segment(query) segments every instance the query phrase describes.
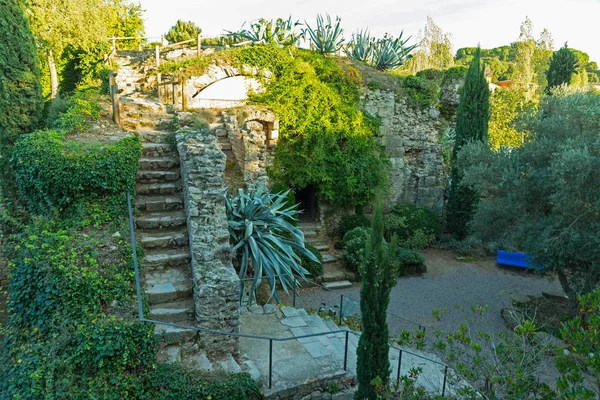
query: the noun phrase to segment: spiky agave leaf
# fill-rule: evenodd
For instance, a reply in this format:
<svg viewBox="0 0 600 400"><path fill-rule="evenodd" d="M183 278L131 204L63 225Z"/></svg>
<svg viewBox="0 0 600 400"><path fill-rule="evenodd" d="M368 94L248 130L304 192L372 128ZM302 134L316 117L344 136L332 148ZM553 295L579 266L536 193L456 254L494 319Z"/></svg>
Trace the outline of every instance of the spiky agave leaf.
<svg viewBox="0 0 600 400"><path fill-rule="evenodd" d="M294 46L302 36L302 32L296 32L296 27L302 24L298 21L293 21L291 15L287 20L280 18L273 20L260 19L250 22L244 22L241 29L236 32L227 31L230 37L237 41L247 40L255 44L276 44L280 46ZM247 24L248 28L244 28Z"/></svg>
<svg viewBox="0 0 600 400"><path fill-rule="evenodd" d="M313 29L309 24L305 22L306 28L304 34L308 33L316 50L323 54L327 54L336 53L343 45L344 41L343 34L343 30L341 27L341 20L337 15L334 23L333 24L331 18L327 13L326 16L327 23L321 14L318 14L316 21L316 28Z"/></svg>
<svg viewBox="0 0 600 400"><path fill-rule="evenodd" d="M228 220L228 227L234 251L238 253L240 258L240 268L239 275L241 279L252 273L253 279L251 287L251 295L248 301L251 302L256 289L264 277L271 275L281 275L278 280L286 293L300 286L300 282L292 274L298 275L302 280L306 280L307 271L300 264L300 258L296 251L301 254L318 263L318 259L304 246L304 236L301 230L291 224L289 220L297 220L299 212L296 205L292 207L285 206L287 192L273 194L267 191L263 185L257 189L246 192L240 189L236 196L232 197L226 194L226 208ZM266 278L271 290L271 295L280 303L280 299L276 289L276 278ZM245 285L240 282L242 290ZM240 290L240 296L244 295Z"/></svg>
<svg viewBox="0 0 600 400"><path fill-rule="evenodd" d="M373 51L373 43L374 39L372 39L368 30L360 30L359 32L353 33L351 40L348 44L346 50L347 55L352 58L361 61L365 62L371 59Z"/></svg>
<svg viewBox="0 0 600 400"><path fill-rule="evenodd" d="M387 36L374 42L372 57L372 65L380 70L396 69L403 65L408 60L410 52L415 49L417 45L407 46L406 45L410 39L410 37L405 40L402 40L403 31L401 32L398 38L394 39L392 36Z"/></svg>

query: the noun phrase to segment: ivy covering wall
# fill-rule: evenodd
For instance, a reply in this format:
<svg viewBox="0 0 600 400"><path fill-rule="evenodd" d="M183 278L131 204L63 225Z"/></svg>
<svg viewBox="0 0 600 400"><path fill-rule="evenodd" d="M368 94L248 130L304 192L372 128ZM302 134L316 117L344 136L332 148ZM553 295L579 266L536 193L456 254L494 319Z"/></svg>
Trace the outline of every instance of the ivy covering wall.
<svg viewBox="0 0 600 400"><path fill-rule="evenodd" d="M387 158L373 138L378 127L359 110L361 79L360 73L350 65L341 65L333 58L302 49L283 49L273 46L260 45L221 52L208 56L163 64L161 71L182 77L201 76L215 63L223 63L239 67L246 66L257 67L262 71L270 71L272 76L265 72L261 78L266 86L265 92L251 95L250 102L266 105L280 117L280 136L273 167L269 172L275 182L299 189L312 185L317 188L321 197L328 201L345 206L364 205L385 185Z"/></svg>

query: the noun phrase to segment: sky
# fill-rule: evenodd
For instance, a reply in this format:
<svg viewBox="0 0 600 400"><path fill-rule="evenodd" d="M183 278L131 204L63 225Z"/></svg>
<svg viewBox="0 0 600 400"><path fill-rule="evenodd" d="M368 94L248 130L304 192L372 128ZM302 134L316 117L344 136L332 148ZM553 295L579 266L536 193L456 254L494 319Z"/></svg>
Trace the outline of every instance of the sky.
<svg viewBox="0 0 600 400"><path fill-rule="evenodd" d="M490 48L508 44L518 38L520 25L527 16L533 21L536 36L546 27L553 36L555 48L560 48L567 40L570 47L587 52L592 60L600 63L600 43L597 26L600 22L600 0L370 0L347 0L343 1L323 0L150 0L139 0L146 12L146 34L152 37L160 37L179 19L192 21L202 28L204 36L208 37L239 29L244 22L260 18L272 18L293 16L294 20L313 22L318 13L340 16L346 36L361 28L369 28L372 34L379 36L388 33L395 36L404 31L404 37L417 34L425 25L427 16L431 16L436 24L445 32L450 33L455 50L461 47L472 47L480 43L483 48Z"/></svg>

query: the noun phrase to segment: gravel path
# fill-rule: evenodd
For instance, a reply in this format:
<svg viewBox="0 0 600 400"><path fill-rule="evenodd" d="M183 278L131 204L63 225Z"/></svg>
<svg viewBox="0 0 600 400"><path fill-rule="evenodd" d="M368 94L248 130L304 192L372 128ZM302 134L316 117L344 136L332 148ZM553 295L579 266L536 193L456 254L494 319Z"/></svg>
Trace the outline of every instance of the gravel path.
<svg viewBox="0 0 600 400"><path fill-rule="evenodd" d="M427 249L422 253L426 260L427 272L421 276L400 278L396 286L392 291L389 308L390 312L425 326L429 329L435 327L444 330L454 329L467 318L471 316L470 308L474 305L489 305L489 309L483 317L476 318L487 333L496 333L505 329L500 310L510 303L510 295L520 296L525 295L539 295L543 292L562 295L562 290L557 280L546 277L541 277L529 271L515 268L497 266L493 258L467 262L457 261L452 251L433 249ZM340 302L340 293L359 299L360 285L355 283L352 288L344 289L335 293L313 288L303 290L297 300L297 307L316 310L323 302L329 307ZM391 334L395 336L403 329L414 329L415 325L391 316L389 320ZM434 308L448 308L440 322L431 315ZM457 306L462 307L464 311L458 310Z"/></svg>

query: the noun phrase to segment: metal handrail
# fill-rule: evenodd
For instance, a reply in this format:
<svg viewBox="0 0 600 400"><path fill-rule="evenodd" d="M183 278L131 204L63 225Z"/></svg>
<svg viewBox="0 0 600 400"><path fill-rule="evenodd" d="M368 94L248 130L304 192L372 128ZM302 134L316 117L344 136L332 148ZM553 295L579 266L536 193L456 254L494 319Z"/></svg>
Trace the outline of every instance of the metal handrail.
<svg viewBox="0 0 600 400"><path fill-rule="evenodd" d="M138 260L137 253L137 244L135 236L132 205L130 192L127 192L127 200L131 242L132 246L134 270L137 300L138 310L138 314L140 322L144 322L201 332L241 338L257 339L269 341L269 388L272 388L272 375L273 341L282 342L326 335L341 333L345 334L344 367L344 371L347 371L347 367L349 334L351 333L356 336L360 336L361 332L356 332L350 329L341 329L334 331L323 332L298 336L284 337L275 337L229 332L177 324L145 318L143 308ZM406 353L445 367L442 392L442 396L445 394L448 366L435 360L430 359L400 348L394 346L390 344L390 347L399 350L398 378L399 380L402 354ZM333 290L323 287L329 291Z"/></svg>

